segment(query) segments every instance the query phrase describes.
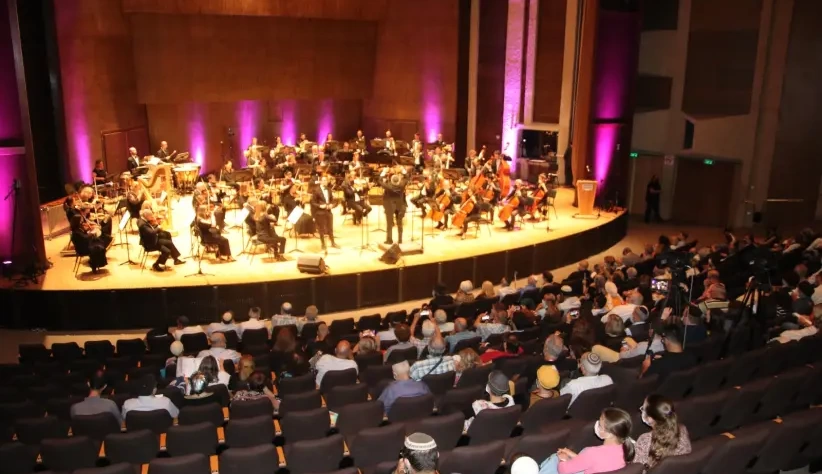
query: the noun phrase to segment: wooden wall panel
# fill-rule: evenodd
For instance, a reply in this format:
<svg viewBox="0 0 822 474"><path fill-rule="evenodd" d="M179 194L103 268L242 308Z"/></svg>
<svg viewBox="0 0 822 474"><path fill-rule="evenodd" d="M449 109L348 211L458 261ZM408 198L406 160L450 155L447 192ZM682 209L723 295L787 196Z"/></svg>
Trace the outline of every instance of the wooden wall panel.
<svg viewBox="0 0 822 474"><path fill-rule="evenodd" d="M533 118L534 122L559 123L559 115L561 96L565 32L566 6L566 0L539 0L539 17L537 35L537 46L535 62Z"/></svg>
<svg viewBox="0 0 822 474"><path fill-rule="evenodd" d="M478 54L477 97L476 141L477 150L484 144L491 150L501 149L500 136L502 129L503 101L508 9L507 0L480 0L479 39Z"/></svg>
<svg viewBox="0 0 822 474"><path fill-rule="evenodd" d="M674 78L647 74L638 74L635 89L635 109L639 112L646 112L656 110L664 110L670 108L671 92Z"/></svg>
<svg viewBox="0 0 822 474"><path fill-rule="evenodd" d="M379 27L376 62L374 69L373 95L364 102L363 118L392 121L401 120L413 120L420 122L420 133L425 137L441 130L446 141L454 140L457 91L458 17L458 2L450 0L389 0L386 15Z"/></svg>
<svg viewBox="0 0 822 474"><path fill-rule="evenodd" d="M675 184L672 214L672 219L681 224L696 224L705 226L724 227L728 225L731 193L732 187L738 168L738 164L727 162L716 161L713 166L703 164L702 160L679 158L677 162L676 179ZM703 192L710 189L712 192Z"/></svg>
<svg viewBox="0 0 822 474"><path fill-rule="evenodd" d="M119 3L108 0L73 0L54 2L56 26L68 146L69 169L72 179L88 179L95 160L102 157L102 143L100 137L101 131L124 129L146 125L145 107L138 102L129 24L121 12Z"/></svg>
<svg viewBox="0 0 822 474"><path fill-rule="evenodd" d="M822 173L822 161L819 157L819 151L822 147L822 135L819 131L819 125L822 121L822 91L819 87L819 79L822 75L822 37L818 34L822 26L822 2L815 0L795 0L785 71L777 132L768 193L768 198L788 198L805 200L802 204L767 204L765 219L770 224L791 224L804 226L813 221Z"/></svg>
<svg viewBox="0 0 822 474"><path fill-rule="evenodd" d="M388 0L252 0L122 0L123 10L128 13L150 13L204 15L229 15L329 19L376 21L383 17Z"/></svg>
<svg viewBox="0 0 822 474"><path fill-rule="evenodd" d="M191 101L211 102L256 99L309 99L332 98L361 99L369 96L372 88L376 27L375 23L326 20L303 20L259 17L132 14L130 18L134 37L134 60L140 101L144 103L177 103Z"/></svg>
<svg viewBox="0 0 822 474"><path fill-rule="evenodd" d="M14 59L14 54L9 19L9 12L4 3L0 8L0 91L3 91L3 98L0 102L0 146L22 146L23 137Z"/></svg>

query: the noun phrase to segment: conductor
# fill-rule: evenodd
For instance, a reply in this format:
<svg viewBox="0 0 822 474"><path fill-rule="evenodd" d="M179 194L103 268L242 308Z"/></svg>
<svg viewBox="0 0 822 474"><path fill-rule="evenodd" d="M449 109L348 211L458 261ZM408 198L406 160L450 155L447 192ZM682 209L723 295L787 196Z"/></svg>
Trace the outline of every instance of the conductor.
<svg viewBox="0 0 822 474"><path fill-rule="evenodd" d="M405 189L408 183L408 179L406 175L406 169L399 165L397 165L391 169L391 175L388 176L389 168L384 168L380 176L380 183L384 190L383 201L387 224L386 239L385 245L393 245L393 228L396 217L397 228L398 244L402 244L403 220L406 208Z"/></svg>

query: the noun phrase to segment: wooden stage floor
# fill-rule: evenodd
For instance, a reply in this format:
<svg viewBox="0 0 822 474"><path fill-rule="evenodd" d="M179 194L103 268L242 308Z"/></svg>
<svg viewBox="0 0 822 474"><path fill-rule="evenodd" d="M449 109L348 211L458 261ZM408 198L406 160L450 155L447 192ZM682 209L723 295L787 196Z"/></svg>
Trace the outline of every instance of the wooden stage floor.
<svg viewBox="0 0 822 474"><path fill-rule="evenodd" d="M297 256L322 252L318 237L299 239L298 247L303 253L288 253L295 248L295 240L288 238L285 262L275 262L260 246L253 260L247 255L238 255L243 247L240 227L231 229L227 235L237 262L225 263L206 258L202 261L202 271L213 275L185 277L197 271L197 261L190 257L190 236L187 224L193 220L193 210L190 204L190 196L183 196L180 200L172 202L174 227L179 233L173 240L186 259L186 264L174 267L169 260L170 270L160 273L141 269L139 265L121 264L127 260L126 246L112 246L108 252L108 266L95 276L84 261L76 278L73 269L74 257L63 257L60 253L70 239L67 234L46 241L47 254L53 265L42 280L39 290L98 290L175 287L269 282L313 277L299 272L296 267ZM425 221L424 254L404 256L398 264L408 266L426 264L497 252L540 243L593 229L617 218L620 214L603 214L597 219L576 219L572 189L560 188L556 200L557 217L551 214L550 224L552 232L546 232L546 222L527 223L521 230L507 232L498 221L491 227L491 235L483 226L475 239L472 225L464 241L456 236L459 230L435 231L432 238L430 220ZM383 254L376 246L385 240L385 232L376 229L386 227L382 207L375 206L368 223L368 237L375 251L361 250L361 229L340 214L340 207L334 211L334 231L339 249L329 248L326 262L332 275L353 274L386 269L388 265L377 260ZM139 262L139 237L135 231L129 235L131 259ZM414 210L414 243L420 243L421 230L419 213L412 205L407 210ZM412 240L410 216L405 214L404 242ZM226 223L230 226L241 214L232 210L227 212ZM283 218L277 228L279 235L283 234ZM147 264L149 268L155 257L151 255ZM115 244L120 241L115 231Z"/></svg>

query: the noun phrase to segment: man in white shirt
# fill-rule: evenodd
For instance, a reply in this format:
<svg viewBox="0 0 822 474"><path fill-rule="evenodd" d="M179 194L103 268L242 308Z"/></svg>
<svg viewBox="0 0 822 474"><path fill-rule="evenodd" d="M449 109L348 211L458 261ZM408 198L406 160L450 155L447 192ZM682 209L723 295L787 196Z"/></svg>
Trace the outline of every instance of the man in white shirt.
<svg viewBox="0 0 822 474"><path fill-rule="evenodd" d="M209 324L206 331L210 339L215 332L223 332L233 331L237 334L237 325L234 320L234 316L233 311L227 311L222 314L221 321Z"/></svg>
<svg viewBox="0 0 822 474"><path fill-rule="evenodd" d="M138 393L137 397L126 400L123 405L122 412L122 418L126 421L128 412L133 411L141 411L166 410L172 418L177 418L179 414L179 409L167 398L163 396L156 396L156 378L150 374L141 378L139 382Z"/></svg>
<svg viewBox="0 0 822 474"><path fill-rule="evenodd" d="M236 367L241 359L241 355L237 351L226 348L226 339L224 334L220 332L212 334L210 349L204 350L199 353L197 357L202 358L211 355L222 365L222 362L226 360L232 360Z"/></svg>
<svg viewBox="0 0 822 474"><path fill-rule="evenodd" d="M572 380L565 385L560 392L561 395L570 394L571 398L571 405L583 391L599 388L613 384L612 379L607 375L598 375L602 365L600 357L593 352L584 353L578 365L583 376L576 379Z"/></svg>
<svg viewBox="0 0 822 474"><path fill-rule="evenodd" d="M317 371L316 380L316 385L319 387L326 373L333 371L340 371L352 368L358 370L357 362L353 361L351 344L348 341L342 340L336 346L334 355L328 354L322 355L316 363L315 367Z"/></svg>
<svg viewBox="0 0 822 474"><path fill-rule="evenodd" d="M500 299L500 300L505 296L509 294L517 293L517 290L511 287L511 284L506 280L508 279L503 278L500 283L500 287L497 293Z"/></svg>
<svg viewBox="0 0 822 474"><path fill-rule="evenodd" d="M643 300L643 295L636 291L632 291L629 295L625 304L615 306L612 310L601 318L602 324L606 323L610 315L614 314L620 317L625 322L632 317L632 315L636 307L642 304Z"/></svg>
<svg viewBox="0 0 822 474"><path fill-rule="evenodd" d="M568 285L564 285L561 287L562 297L562 301L556 306L564 313L572 309L576 309L580 307L581 303L579 298L572 295L573 289Z"/></svg>
<svg viewBox="0 0 822 474"><path fill-rule="evenodd" d="M265 322L260 319L261 311L259 307L254 307L249 310L249 320L243 322L239 324L237 329L238 335L242 340L242 335L245 330L254 329L259 329L264 328L268 329L269 337L271 333L271 329L266 326Z"/></svg>
<svg viewBox="0 0 822 474"><path fill-rule="evenodd" d="M291 303L285 301L281 306L280 314L272 316L271 320L272 326L276 326L295 325L299 327L298 319L291 314L293 309Z"/></svg>
<svg viewBox="0 0 822 474"><path fill-rule="evenodd" d="M177 318L177 329L175 329L173 333L175 340L180 340L182 335L191 334L204 333L202 327L198 325L191 325L189 318L185 316L181 316Z"/></svg>
<svg viewBox="0 0 822 474"><path fill-rule="evenodd" d="M491 334L500 334L508 332L511 330L509 315L503 304L497 302L492 309L490 315L490 320L485 322L482 321L483 317L481 316L476 318L474 322L474 327L478 336L481 336L484 342Z"/></svg>

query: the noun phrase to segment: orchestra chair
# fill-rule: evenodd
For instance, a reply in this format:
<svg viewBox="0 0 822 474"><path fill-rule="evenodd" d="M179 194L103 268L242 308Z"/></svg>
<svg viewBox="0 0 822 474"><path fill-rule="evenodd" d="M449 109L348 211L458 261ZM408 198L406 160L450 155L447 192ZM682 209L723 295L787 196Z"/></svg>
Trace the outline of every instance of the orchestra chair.
<svg viewBox="0 0 822 474"><path fill-rule="evenodd" d="M266 246L266 252L270 255L274 254L273 253L270 246L268 246L263 242L259 241L257 235L249 235L243 253L247 255L249 260L249 263L253 263L254 256L257 254L257 248L261 246Z"/></svg>
<svg viewBox="0 0 822 474"><path fill-rule="evenodd" d="M156 254L159 258L161 251L159 250L147 250L143 243L142 238L140 241L140 249L141 247L139 259L140 263L141 273L145 270L146 264L150 253Z"/></svg>
<svg viewBox="0 0 822 474"><path fill-rule="evenodd" d="M77 245L73 232L70 240L75 250L74 274L76 279L82 262L82 258L85 257L88 259L90 257L90 253L87 247Z"/></svg>
<svg viewBox="0 0 822 474"><path fill-rule="evenodd" d="M473 221L468 223L468 227L474 226L475 238L478 238L479 231L481 226L484 226L488 233L489 237L493 236L492 235L491 225L492 221L489 219L484 217L480 217L480 219ZM466 233L468 230L466 228Z"/></svg>
<svg viewBox="0 0 822 474"><path fill-rule="evenodd" d="M557 192L556 188L551 188L548 192L546 196L544 206L547 208L546 215L552 208L556 218L558 218L557 209L556 211L555 203Z"/></svg>
<svg viewBox="0 0 822 474"><path fill-rule="evenodd" d="M201 260L205 254L209 253L213 253L216 259L216 254L218 250L218 244L214 243L209 243L205 242L201 233L199 229L196 224L192 224L190 228L192 234L194 238L191 239L192 243L192 247L196 239L197 245L197 252L191 252L192 255L196 255L197 259Z"/></svg>

